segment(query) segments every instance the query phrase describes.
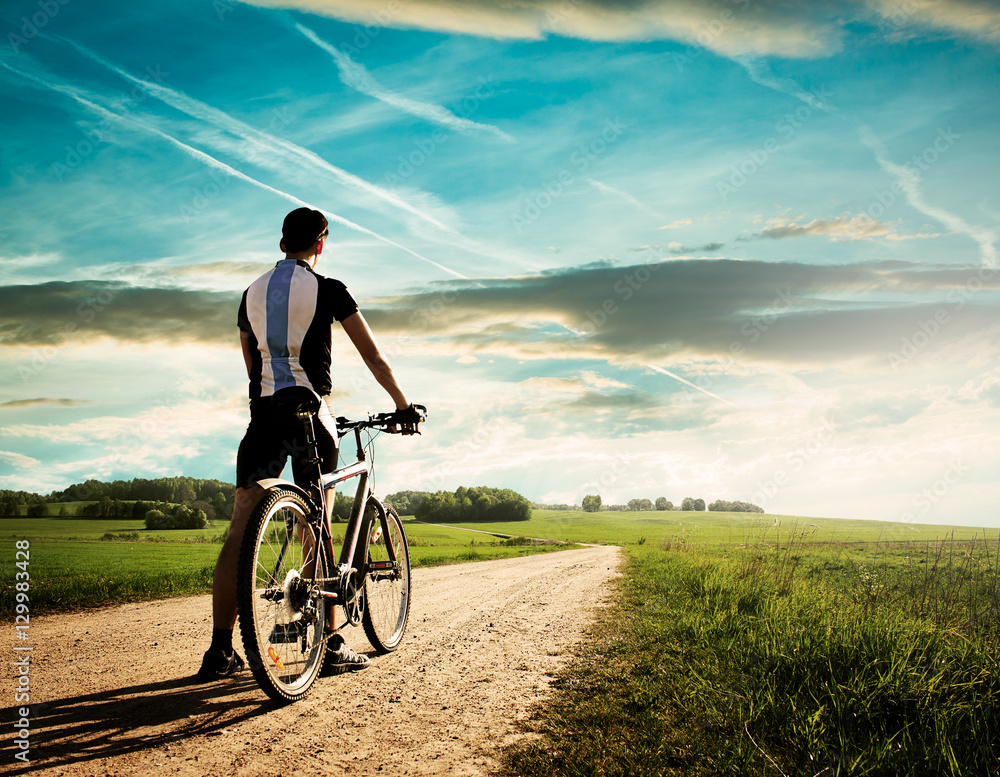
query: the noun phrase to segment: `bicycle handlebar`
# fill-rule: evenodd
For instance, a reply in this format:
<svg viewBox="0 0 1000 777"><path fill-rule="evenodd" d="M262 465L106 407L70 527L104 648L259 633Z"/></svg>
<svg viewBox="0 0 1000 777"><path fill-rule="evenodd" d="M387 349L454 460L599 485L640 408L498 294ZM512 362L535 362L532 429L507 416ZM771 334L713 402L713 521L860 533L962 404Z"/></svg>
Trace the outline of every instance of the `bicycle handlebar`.
<svg viewBox="0 0 1000 777"><path fill-rule="evenodd" d="M420 434L418 427L420 423L425 421L427 417L427 410L424 405L413 404L408 408L388 413L381 413L369 416L367 420L352 421L344 417L336 417L338 436L342 437L352 430L371 429L387 433Z"/></svg>

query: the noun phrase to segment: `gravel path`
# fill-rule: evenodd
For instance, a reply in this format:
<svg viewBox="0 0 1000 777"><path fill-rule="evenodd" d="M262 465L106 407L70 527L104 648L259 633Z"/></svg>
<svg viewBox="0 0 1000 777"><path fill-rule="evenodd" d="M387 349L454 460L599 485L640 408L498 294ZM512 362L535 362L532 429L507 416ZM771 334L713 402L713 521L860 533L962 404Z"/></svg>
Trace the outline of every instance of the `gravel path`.
<svg viewBox="0 0 1000 777"><path fill-rule="evenodd" d="M310 774L484 775L496 768L496 749L517 735L516 727L546 695L551 674L570 657L585 628L610 595L609 580L618 574L618 548L589 547L521 558L414 570L410 626L403 644L394 654L373 657L373 665L364 672L320 679L306 700L282 707L270 702L247 672L239 678L202 685L190 683L210 637L210 596L190 597L31 620L31 772L42 775L205 775ZM11 723L18 719L10 707L5 710L4 768L14 765ZM347 629L347 641L362 652L370 650L361 628ZM5 661L5 687L12 688L12 664Z"/></svg>

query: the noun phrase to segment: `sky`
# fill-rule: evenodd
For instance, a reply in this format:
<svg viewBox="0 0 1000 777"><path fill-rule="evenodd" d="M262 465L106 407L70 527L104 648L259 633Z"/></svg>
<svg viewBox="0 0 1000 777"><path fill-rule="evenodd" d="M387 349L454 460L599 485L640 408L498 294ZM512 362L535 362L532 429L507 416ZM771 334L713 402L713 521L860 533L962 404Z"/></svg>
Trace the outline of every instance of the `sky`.
<svg viewBox="0 0 1000 777"><path fill-rule="evenodd" d="M422 437L380 437L375 461L378 493L485 485L511 488L542 503L693 497L748 501L776 514L1000 527L1000 316L998 167L1000 3L974 0L859 0L802 4L753 0L525 0L516 4L465 0L180 0L165 5L73 0L7 0L0 9L0 456L0 487L45 493L84 480L183 475L234 481L236 451L248 419L246 378L235 316L243 289L280 259L280 221L295 206L318 207L331 221L331 234L317 270L348 284L409 397L430 409ZM392 408L341 331L334 331L334 376L337 413L354 418Z"/></svg>

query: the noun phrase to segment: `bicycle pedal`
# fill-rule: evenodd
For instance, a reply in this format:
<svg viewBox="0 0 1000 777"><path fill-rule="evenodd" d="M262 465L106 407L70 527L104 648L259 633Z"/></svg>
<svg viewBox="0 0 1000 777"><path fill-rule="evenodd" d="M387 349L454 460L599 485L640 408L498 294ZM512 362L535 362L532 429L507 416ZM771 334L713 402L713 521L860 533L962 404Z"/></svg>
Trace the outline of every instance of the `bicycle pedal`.
<svg viewBox="0 0 1000 777"><path fill-rule="evenodd" d="M298 630L295 623L287 623L283 624L275 624L268 639L271 644L282 644L293 643L297 641L299 637Z"/></svg>

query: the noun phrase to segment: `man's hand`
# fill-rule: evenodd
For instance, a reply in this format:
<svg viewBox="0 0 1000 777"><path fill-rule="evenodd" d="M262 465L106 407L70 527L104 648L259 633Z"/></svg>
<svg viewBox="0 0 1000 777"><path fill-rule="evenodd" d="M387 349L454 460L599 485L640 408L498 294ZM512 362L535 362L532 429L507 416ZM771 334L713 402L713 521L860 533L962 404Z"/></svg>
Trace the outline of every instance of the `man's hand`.
<svg viewBox="0 0 1000 777"><path fill-rule="evenodd" d="M387 420L389 424L389 431L393 433L397 432L406 435L419 434L418 425L426 419L427 412L425 406L412 404L408 408L397 409Z"/></svg>

